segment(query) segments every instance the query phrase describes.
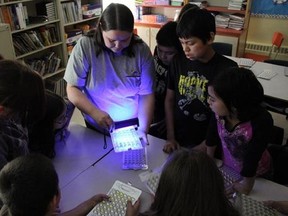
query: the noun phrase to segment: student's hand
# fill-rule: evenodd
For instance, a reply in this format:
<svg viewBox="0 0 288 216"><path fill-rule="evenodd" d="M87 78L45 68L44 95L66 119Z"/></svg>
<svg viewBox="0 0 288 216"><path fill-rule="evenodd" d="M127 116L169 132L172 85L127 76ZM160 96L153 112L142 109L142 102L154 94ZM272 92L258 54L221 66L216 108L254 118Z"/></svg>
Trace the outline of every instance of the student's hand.
<svg viewBox="0 0 288 216"><path fill-rule="evenodd" d="M130 200L129 199L127 203L126 216L137 216L139 212L140 204L140 200L138 199L133 206Z"/></svg>
<svg viewBox="0 0 288 216"><path fill-rule="evenodd" d="M98 194L94 196L80 204L78 206L71 210L63 213L57 216L73 216L71 215L75 216L86 215L98 204L104 200L109 200L109 196L105 194Z"/></svg>
<svg viewBox="0 0 288 216"><path fill-rule="evenodd" d="M279 212L283 214L288 215L288 201L277 201L270 200L262 202L267 206L275 209Z"/></svg>
<svg viewBox="0 0 288 216"><path fill-rule="evenodd" d="M237 182L233 183L233 188L234 190L246 195L248 195L250 193L253 188L255 180L255 177L244 177L242 178L244 179L239 182Z"/></svg>
<svg viewBox="0 0 288 216"><path fill-rule="evenodd" d="M180 145L179 144L176 140L167 140L166 144L164 145L163 150L165 153L171 153L176 150L179 149Z"/></svg>
<svg viewBox="0 0 288 216"><path fill-rule="evenodd" d="M226 197L230 200L234 199L236 194L236 192L234 188L233 189L233 185L230 186L226 187L225 186L225 191Z"/></svg>

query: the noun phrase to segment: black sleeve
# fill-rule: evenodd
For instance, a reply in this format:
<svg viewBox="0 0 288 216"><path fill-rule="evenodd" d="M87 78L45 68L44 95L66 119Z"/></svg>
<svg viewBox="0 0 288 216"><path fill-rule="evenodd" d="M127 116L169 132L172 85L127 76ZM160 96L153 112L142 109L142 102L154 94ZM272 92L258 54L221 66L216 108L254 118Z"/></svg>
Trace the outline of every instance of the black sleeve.
<svg viewBox="0 0 288 216"><path fill-rule="evenodd" d="M257 170L258 164L261 158L263 153L267 147L269 140L270 134L272 130L273 124L273 120L271 114L267 111L263 109L263 110L260 111L258 115L255 119L251 121L253 133L253 136L250 143L247 145L247 149L243 152L245 152L243 160L243 166L241 171L240 174L245 177L251 177L255 176Z"/></svg>
<svg viewBox="0 0 288 216"><path fill-rule="evenodd" d="M207 132L206 137L206 145L211 147L213 146L217 146L221 145L221 141L218 132L217 126L217 122L214 112L211 116Z"/></svg>
<svg viewBox="0 0 288 216"><path fill-rule="evenodd" d="M8 162L8 156L9 148L6 141L2 138L4 137L0 137L0 171Z"/></svg>

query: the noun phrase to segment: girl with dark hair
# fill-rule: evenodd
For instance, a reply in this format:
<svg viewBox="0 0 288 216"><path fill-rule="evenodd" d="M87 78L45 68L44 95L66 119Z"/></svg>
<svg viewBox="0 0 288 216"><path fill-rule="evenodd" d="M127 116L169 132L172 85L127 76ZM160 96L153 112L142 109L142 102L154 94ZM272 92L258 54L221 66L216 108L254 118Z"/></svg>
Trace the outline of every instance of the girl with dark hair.
<svg viewBox="0 0 288 216"><path fill-rule="evenodd" d="M240 215L232 205L226 196L224 186L223 178L215 163L206 153L187 150L184 149L173 152L164 167L160 178L158 187L156 191L154 200L150 208L146 213L139 214L143 216L186 216L190 215L197 216L236 216ZM128 206L127 216L137 215L129 203Z"/></svg>
<svg viewBox="0 0 288 216"><path fill-rule="evenodd" d="M87 125L95 129L102 131L111 127L115 121L120 121L139 117L139 127L139 132L147 143L147 133L152 119L154 102L153 85L153 78L154 68L153 59L149 47L137 36L133 34L134 24L134 18L132 13L129 8L124 5L111 3L103 12L99 20L96 30L81 38L75 46L69 59L64 78L67 82L67 92L69 100L78 108L82 111Z"/></svg>
<svg viewBox="0 0 288 216"><path fill-rule="evenodd" d="M19 156L27 154L29 152L28 147L28 131L27 129L28 125L32 124L43 118L45 111L45 107L46 99L44 91L44 85L41 76L26 66L17 61L7 60L1 60L0 63L0 171L6 163Z"/></svg>
<svg viewBox="0 0 288 216"><path fill-rule="evenodd" d="M207 153L214 158L214 153L217 145L222 146L223 153L222 157L223 163L241 174L243 178L240 182L234 183L233 188L237 191L247 194L252 190L256 176L263 175L269 171L270 167L270 156L267 150L267 147L273 125L273 120L270 113L261 106L264 95L263 87L251 70L236 67L224 71L215 78L208 88L208 102L212 110L215 114L211 120L206 139Z"/></svg>

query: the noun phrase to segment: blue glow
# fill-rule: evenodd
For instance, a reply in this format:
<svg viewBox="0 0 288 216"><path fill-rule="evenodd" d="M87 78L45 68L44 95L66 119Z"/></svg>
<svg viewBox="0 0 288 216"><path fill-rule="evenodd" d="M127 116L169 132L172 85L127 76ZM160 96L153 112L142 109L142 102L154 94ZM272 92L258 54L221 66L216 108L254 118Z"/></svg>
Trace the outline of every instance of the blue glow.
<svg viewBox="0 0 288 216"><path fill-rule="evenodd" d="M137 132L134 127L135 126L128 126L128 127L117 129L112 132L111 133L111 137L115 152L121 152L126 151L130 149L132 150L141 149L142 147L142 145Z"/></svg>

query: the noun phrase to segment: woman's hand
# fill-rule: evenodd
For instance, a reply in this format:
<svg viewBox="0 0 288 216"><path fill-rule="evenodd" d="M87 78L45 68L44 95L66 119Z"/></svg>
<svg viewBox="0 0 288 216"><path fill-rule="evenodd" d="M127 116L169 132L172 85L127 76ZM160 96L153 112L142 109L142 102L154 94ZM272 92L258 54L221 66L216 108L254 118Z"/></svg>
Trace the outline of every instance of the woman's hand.
<svg viewBox="0 0 288 216"><path fill-rule="evenodd" d="M146 132L140 129L139 128L137 132L138 132L139 139L140 138L143 145L144 146L145 145L149 145L147 134Z"/></svg>
<svg viewBox="0 0 288 216"><path fill-rule="evenodd" d="M93 112L93 116L92 116L97 123L97 124L103 128L108 130L108 131L113 127L114 123L113 119L111 118L109 114L104 111L100 110L97 110L94 114Z"/></svg>

